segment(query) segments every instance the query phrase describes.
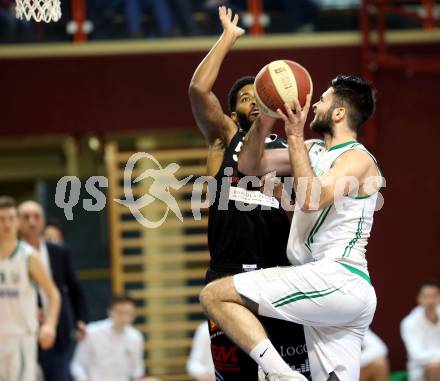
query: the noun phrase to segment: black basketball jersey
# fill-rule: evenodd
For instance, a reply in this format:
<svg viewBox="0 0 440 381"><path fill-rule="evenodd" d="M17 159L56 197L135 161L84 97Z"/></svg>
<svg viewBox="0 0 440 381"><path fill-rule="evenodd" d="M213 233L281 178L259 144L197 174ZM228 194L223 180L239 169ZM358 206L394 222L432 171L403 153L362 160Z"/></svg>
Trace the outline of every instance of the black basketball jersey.
<svg viewBox="0 0 440 381"><path fill-rule="evenodd" d="M286 255L286 249L290 225L289 221L285 213L280 207L267 210L258 205L252 210L248 211L239 210L235 201L229 198L231 188L237 188L238 181L245 176L238 171L238 159L245 135L244 131L239 130L235 135L226 149L221 167L216 176L217 186L215 199L209 209L208 242L211 258L211 268L228 266L246 269L246 264L253 265L258 264L258 267L270 267L278 265L289 265ZM284 148L288 145L277 136L273 134L266 141L266 148ZM259 190L259 186L253 188L248 186L247 190ZM255 269L250 266L249 270Z"/></svg>

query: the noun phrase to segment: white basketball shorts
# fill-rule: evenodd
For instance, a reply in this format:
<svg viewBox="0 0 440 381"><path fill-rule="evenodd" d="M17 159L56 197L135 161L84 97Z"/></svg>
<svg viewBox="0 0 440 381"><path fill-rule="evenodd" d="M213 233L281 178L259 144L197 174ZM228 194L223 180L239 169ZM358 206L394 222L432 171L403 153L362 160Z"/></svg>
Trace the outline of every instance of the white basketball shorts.
<svg viewBox="0 0 440 381"><path fill-rule="evenodd" d="M359 380L361 343L365 332L372 321L376 307L376 295L368 276L358 269L330 260L325 259L299 266L277 267L238 274L233 277L234 285L238 293L258 304L259 315L290 321L304 325L305 334L313 381L327 381L329 374L334 371L340 381L352 381Z"/></svg>

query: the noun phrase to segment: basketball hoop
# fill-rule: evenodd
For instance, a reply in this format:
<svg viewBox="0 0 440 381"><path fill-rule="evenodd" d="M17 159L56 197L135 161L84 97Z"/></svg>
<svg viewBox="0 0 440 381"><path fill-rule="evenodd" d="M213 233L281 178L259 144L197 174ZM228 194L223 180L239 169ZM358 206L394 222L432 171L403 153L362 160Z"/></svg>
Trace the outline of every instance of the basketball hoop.
<svg viewBox="0 0 440 381"><path fill-rule="evenodd" d="M58 21L61 17L61 13L60 0L16 0L16 15L18 19L26 19L28 22L32 19L38 22L43 21L47 23L54 21Z"/></svg>

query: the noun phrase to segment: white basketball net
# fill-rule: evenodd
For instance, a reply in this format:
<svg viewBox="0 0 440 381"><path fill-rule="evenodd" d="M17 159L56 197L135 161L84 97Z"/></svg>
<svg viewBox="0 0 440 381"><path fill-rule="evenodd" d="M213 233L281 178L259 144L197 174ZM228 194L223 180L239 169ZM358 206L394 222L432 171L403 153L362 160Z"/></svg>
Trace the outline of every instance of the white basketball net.
<svg viewBox="0 0 440 381"><path fill-rule="evenodd" d="M28 22L32 19L38 22L42 21L46 22L57 21L61 18L61 13L60 0L16 0L16 15L18 19L26 19Z"/></svg>

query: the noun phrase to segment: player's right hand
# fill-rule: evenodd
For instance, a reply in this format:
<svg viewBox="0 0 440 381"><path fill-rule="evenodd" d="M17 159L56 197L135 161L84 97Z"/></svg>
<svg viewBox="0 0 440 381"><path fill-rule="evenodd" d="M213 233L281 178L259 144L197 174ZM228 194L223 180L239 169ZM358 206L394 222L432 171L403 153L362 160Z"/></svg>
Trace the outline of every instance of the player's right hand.
<svg viewBox="0 0 440 381"><path fill-rule="evenodd" d="M223 27L224 33L228 34L236 39L245 34L245 30L237 26L239 18L238 14L233 15L232 10L223 6L219 6L219 17Z"/></svg>
<svg viewBox="0 0 440 381"><path fill-rule="evenodd" d="M39 336L39 343L42 349L45 350L49 349L54 345L56 334L55 327L49 324L45 323L40 327Z"/></svg>

